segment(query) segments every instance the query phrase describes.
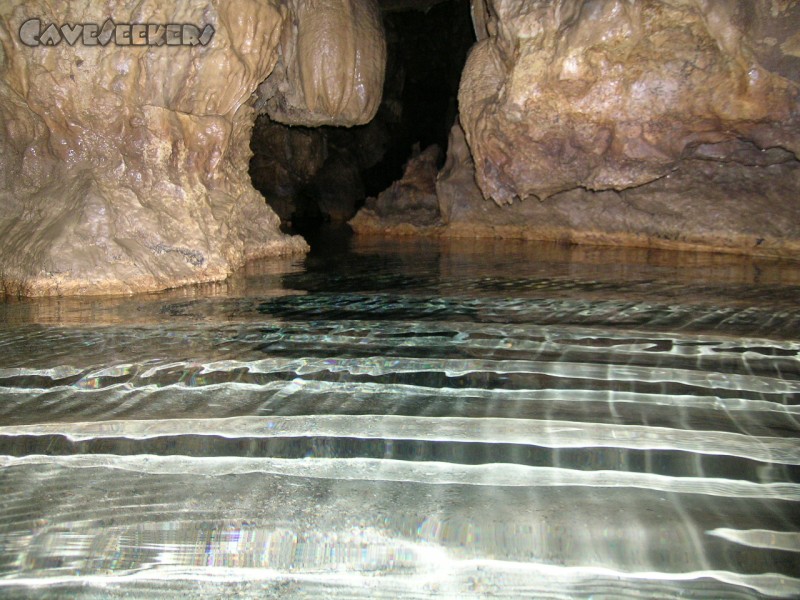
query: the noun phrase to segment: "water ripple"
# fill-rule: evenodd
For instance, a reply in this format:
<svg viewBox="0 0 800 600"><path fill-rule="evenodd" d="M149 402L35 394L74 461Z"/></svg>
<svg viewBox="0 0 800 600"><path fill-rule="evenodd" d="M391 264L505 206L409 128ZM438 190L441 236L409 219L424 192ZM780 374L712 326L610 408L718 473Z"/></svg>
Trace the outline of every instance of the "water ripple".
<svg viewBox="0 0 800 600"><path fill-rule="evenodd" d="M633 253L627 263L619 253L509 244L487 250L477 241L456 249L442 242L362 242L343 252L312 254L304 264L233 279L223 293L206 288L123 299L52 299L0 305L0 595L24 598L171 598L200 597L453 598L800 598L800 290L796 264L739 264L727 257Z"/></svg>

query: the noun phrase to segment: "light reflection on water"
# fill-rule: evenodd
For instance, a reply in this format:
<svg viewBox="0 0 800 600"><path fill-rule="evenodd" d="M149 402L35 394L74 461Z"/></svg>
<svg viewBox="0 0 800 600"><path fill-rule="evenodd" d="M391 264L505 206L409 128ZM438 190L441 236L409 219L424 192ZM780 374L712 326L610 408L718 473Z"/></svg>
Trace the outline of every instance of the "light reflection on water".
<svg viewBox="0 0 800 600"><path fill-rule="evenodd" d="M227 282L131 298L49 299L0 305L0 590L14 597L169 597L173 596L324 597L748 598L800 596L800 270L797 265L729 256L490 242L387 241L331 237L329 246L305 259L253 264Z"/></svg>

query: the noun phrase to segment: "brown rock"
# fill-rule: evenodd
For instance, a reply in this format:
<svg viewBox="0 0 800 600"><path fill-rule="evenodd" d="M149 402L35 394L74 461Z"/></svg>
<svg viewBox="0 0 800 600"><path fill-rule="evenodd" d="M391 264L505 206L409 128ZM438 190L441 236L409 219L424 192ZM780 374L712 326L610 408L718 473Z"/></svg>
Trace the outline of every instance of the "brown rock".
<svg viewBox="0 0 800 600"><path fill-rule="evenodd" d="M800 27L800 4L787 2L733 0L729 2L645 0L635 2L586 0L530 1L488 0L480 14L490 14L486 38L473 48L465 69L460 90L460 116L475 160L477 180L483 194L501 204L532 196L542 199L570 189L619 190L643 185L663 177L698 155L698 148L719 144L759 150L779 147L800 156L800 118L798 114L798 57L792 41Z"/></svg>
<svg viewBox="0 0 800 600"><path fill-rule="evenodd" d="M457 121L452 127L448 140L448 146L446 162L436 179L436 189L441 217L444 223L453 223L473 219L485 222L485 218L473 212L486 208L491 208L485 200L475 182L475 172L473 160L461 124Z"/></svg>
<svg viewBox="0 0 800 600"><path fill-rule="evenodd" d="M457 237L495 237L729 252L800 258L800 36L800 3L763 1L644 0L635 2L589 0L517 1L474 1L473 15L479 40L468 58L460 88L460 117L464 132L456 124L450 136L447 162L436 182L442 224L433 227L372 215L372 219L357 218L361 230Z"/></svg>
<svg viewBox="0 0 800 600"><path fill-rule="evenodd" d="M325 164L317 174L312 183L311 192L316 202L317 209L325 219L335 223L344 223L356 214L355 203L357 198L363 199L365 195L363 184L356 159L347 153L335 153Z"/></svg>
<svg viewBox="0 0 800 600"><path fill-rule="evenodd" d="M357 233L380 233L394 235L419 235L456 238L496 238L556 241L569 244L585 244L710 251L790 258L800 257L800 203L794 201L800 188L800 162L793 159L766 165L752 165L696 159L685 161L681 169L650 184L621 191L594 192L578 188L556 194L544 201L527 201L501 206L484 198L476 183L474 168L461 128L456 123L450 137L447 161L435 180L440 217L437 221L411 218L407 212L382 213L366 207L350 222ZM764 160L777 161L777 150L773 157Z"/></svg>
<svg viewBox="0 0 800 600"><path fill-rule="evenodd" d="M322 128L290 127L274 122L265 115L259 115L254 128L250 144L254 154L250 164L250 172L254 187L266 197L270 206L283 221L290 221L297 207L297 198L322 167L328 157L328 147L326 134Z"/></svg>
<svg viewBox="0 0 800 600"><path fill-rule="evenodd" d="M363 233L389 230L394 233L405 232L414 233L417 229L441 226L439 207L439 202L436 193L437 164L442 151L437 145L431 145L421 153L417 147L406 165L402 179L395 182L376 198L368 198L365 205L349 223L355 231Z"/></svg>

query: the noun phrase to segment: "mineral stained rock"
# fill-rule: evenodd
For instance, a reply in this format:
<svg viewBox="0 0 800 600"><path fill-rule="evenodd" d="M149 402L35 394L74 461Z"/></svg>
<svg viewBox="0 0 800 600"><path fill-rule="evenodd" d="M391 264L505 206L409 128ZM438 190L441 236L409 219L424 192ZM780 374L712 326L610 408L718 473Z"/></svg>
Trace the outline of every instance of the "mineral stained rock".
<svg viewBox="0 0 800 600"><path fill-rule="evenodd" d="M473 0L473 16L479 41L472 49L462 77L459 96L460 123L451 134L447 165L437 178L437 189L443 226L417 229L428 234L455 236L489 236L727 251L800 258L800 3L784 1L704 0ZM388 223L372 223L371 229L392 230Z"/></svg>
<svg viewBox="0 0 800 600"><path fill-rule="evenodd" d="M0 281L6 291L28 295L128 293L222 279L250 258L307 251L304 240L279 233L279 220L251 185L248 170L250 133L255 117L256 88L273 72L277 62L298 49L291 44L309 44L291 34L307 15L307 9L278 0L118 0L62 2L6 0L0 4ZM196 25L161 43L126 43L142 31L128 27L102 38L110 18L112 24ZM362 50L357 37L344 35L342 48L330 29L322 59L345 62ZM347 98L356 97L366 106L380 101L370 96L375 87L357 79L340 85L336 98L350 108ZM307 108L321 121L356 123L351 114L314 96ZM102 42L87 45L85 36L74 39L75 24L97 24ZM348 2L353 16L375 9L370 0ZM309 81L328 91L330 82L312 67ZM346 19L340 16L333 26L352 30ZM23 43L28 35L38 36L39 44ZM60 32L62 36L57 45L46 44Z"/></svg>
<svg viewBox="0 0 800 600"><path fill-rule="evenodd" d="M800 60L796 47L800 30L800 4L795 2L736 0L713 2L709 0L555 0L540 1L490 0L490 36L474 46L464 71L460 92L460 118L474 156L478 183L485 195L502 204L532 196L545 199L556 193L581 187L591 190L621 190L646 184L672 173L685 160L708 157L709 152L758 154L764 149L781 148L800 156Z"/></svg>
<svg viewBox="0 0 800 600"><path fill-rule="evenodd" d="M785 157L782 151L768 152L760 166L695 159L685 161L679 170L650 184L621 191L592 192L579 188L559 193L542 202L531 200L504 206L485 199L476 182L474 165L461 127L457 122L451 133L446 164L434 179L439 212L421 218L418 211L409 209L419 198L418 186L408 186L408 176L380 195L381 211L376 210L376 202L369 203L349 223L358 234L421 235L463 238L500 238L557 241L567 243L650 247L686 250L702 250L776 257L800 258L800 204L797 200L800 187L800 162ZM786 162L776 162L777 156L782 156Z"/></svg>

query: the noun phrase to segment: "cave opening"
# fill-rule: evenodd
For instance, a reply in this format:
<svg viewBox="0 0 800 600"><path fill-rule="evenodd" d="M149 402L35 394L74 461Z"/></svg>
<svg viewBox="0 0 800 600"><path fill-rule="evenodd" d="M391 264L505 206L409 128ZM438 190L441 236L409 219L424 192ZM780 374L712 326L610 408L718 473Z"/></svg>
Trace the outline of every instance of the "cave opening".
<svg viewBox="0 0 800 600"><path fill-rule="evenodd" d="M387 46L387 61L382 100L376 115L368 124L350 127L308 127L283 125L263 114L257 118L251 139L252 156L249 169L253 184L280 218L283 230L312 236L323 223L343 224L355 215L368 197L376 196L401 177L406 163L414 154L432 145L440 147L440 167L444 160L449 132L458 115L457 98L459 82L467 54L475 39L469 3L458 0L383 0L381 8Z"/></svg>

